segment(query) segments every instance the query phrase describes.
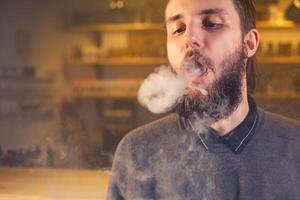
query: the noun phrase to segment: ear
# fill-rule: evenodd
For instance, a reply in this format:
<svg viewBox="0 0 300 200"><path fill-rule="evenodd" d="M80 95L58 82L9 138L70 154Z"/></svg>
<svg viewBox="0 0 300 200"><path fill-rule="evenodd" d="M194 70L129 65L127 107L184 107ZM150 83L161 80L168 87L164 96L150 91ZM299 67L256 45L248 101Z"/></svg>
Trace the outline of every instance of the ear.
<svg viewBox="0 0 300 200"><path fill-rule="evenodd" d="M253 56L256 52L258 48L259 44L260 38L259 32L255 29L251 29L244 37L244 43L246 46L247 52L247 56L248 58Z"/></svg>

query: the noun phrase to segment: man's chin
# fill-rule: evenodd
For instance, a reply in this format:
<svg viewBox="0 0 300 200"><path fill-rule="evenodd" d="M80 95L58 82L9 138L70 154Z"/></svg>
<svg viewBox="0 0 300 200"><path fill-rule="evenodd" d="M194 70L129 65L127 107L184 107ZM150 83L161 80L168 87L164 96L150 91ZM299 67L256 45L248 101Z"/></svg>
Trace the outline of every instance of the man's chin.
<svg viewBox="0 0 300 200"><path fill-rule="evenodd" d="M183 96L181 101L178 102L180 103L176 106L175 111L176 112L182 116L186 117L195 112L199 113L203 113L206 112L206 107L210 104L208 96L202 94L199 90L191 88L190 88L187 93Z"/></svg>
<svg viewBox="0 0 300 200"><path fill-rule="evenodd" d="M181 115L188 116L195 112L198 113L199 117L207 118L207 117L214 121L226 118L232 114L239 104L241 100L243 79L245 72L245 66L242 57L241 52L238 51L224 59L221 65L223 68L218 79L211 83L206 82L201 82L201 84L191 84L189 88L189 92L184 95L176 107L176 111Z"/></svg>

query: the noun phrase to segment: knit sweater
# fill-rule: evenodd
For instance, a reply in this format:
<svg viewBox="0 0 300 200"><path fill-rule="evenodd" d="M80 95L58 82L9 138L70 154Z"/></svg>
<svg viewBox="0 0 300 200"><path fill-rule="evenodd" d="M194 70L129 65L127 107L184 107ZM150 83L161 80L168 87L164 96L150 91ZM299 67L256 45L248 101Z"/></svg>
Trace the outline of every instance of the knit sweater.
<svg viewBox="0 0 300 200"><path fill-rule="evenodd" d="M183 119L176 114L172 114L164 118L141 127L126 135L118 146L114 159L108 191L108 200L152 200L156 199L169 200L300 200L300 123L296 121L271 113L266 112L258 107L258 121L253 137L241 153L235 154L224 144L216 144L213 151L208 151L197 142L197 134L183 123Z"/></svg>

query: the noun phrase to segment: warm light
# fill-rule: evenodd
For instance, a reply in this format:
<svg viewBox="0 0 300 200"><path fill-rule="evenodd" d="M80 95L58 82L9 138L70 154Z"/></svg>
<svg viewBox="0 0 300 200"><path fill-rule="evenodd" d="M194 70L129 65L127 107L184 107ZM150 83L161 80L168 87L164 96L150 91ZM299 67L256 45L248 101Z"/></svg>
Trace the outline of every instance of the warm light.
<svg viewBox="0 0 300 200"><path fill-rule="evenodd" d="M111 1L110 4L110 8L113 9L120 9L124 7L124 1L120 0L116 1Z"/></svg>
<svg viewBox="0 0 300 200"><path fill-rule="evenodd" d="M119 7L119 9L124 7L124 2L122 1L117 1L117 4L116 2L118 9Z"/></svg>
<svg viewBox="0 0 300 200"><path fill-rule="evenodd" d="M294 0L294 6L299 9L300 9L300 0Z"/></svg>
<svg viewBox="0 0 300 200"><path fill-rule="evenodd" d="M110 4L110 8L112 9L116 9L117 5L117 3L113 1L111 1Z"/></svg>

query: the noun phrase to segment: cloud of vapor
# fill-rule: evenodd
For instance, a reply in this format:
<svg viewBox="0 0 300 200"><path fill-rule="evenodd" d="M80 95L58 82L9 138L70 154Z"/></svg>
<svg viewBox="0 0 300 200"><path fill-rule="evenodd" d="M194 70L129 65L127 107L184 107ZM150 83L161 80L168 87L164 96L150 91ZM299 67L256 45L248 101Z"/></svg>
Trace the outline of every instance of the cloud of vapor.
<svg viewBox="0 0 300 200"><path fill-rule="evenodd" d="M178 100L186 93L187 82L182 76L178 75L172 71L170 67L166 66L162 66L157 68L154 73L150 74L143 82L138 92L138 99L141 105L147 108L151 112L156 114L168 112L170 110L176 105Z"/></svg>
<svg viewBox="0 0 300 200"><path fill-rule="evenodd" d="M184 95L188 92L188 88L191 80L203 74L207 71L207 66L210 66L211 64L207 58L200 54L200 52L193 50L195 51L188 51L186 54L184 59L181 64L181 67L177 73L173 72L170 67L162 66L158 68L151 74L145 79L140 88L138 94L138 99L142 106L146 107L150 111L156 114L164 113L174 108ZM193 88L197 89L202 95L207 96L208 94L207 90L203 88L200 84L196 84L192 83Z"/></svg>

